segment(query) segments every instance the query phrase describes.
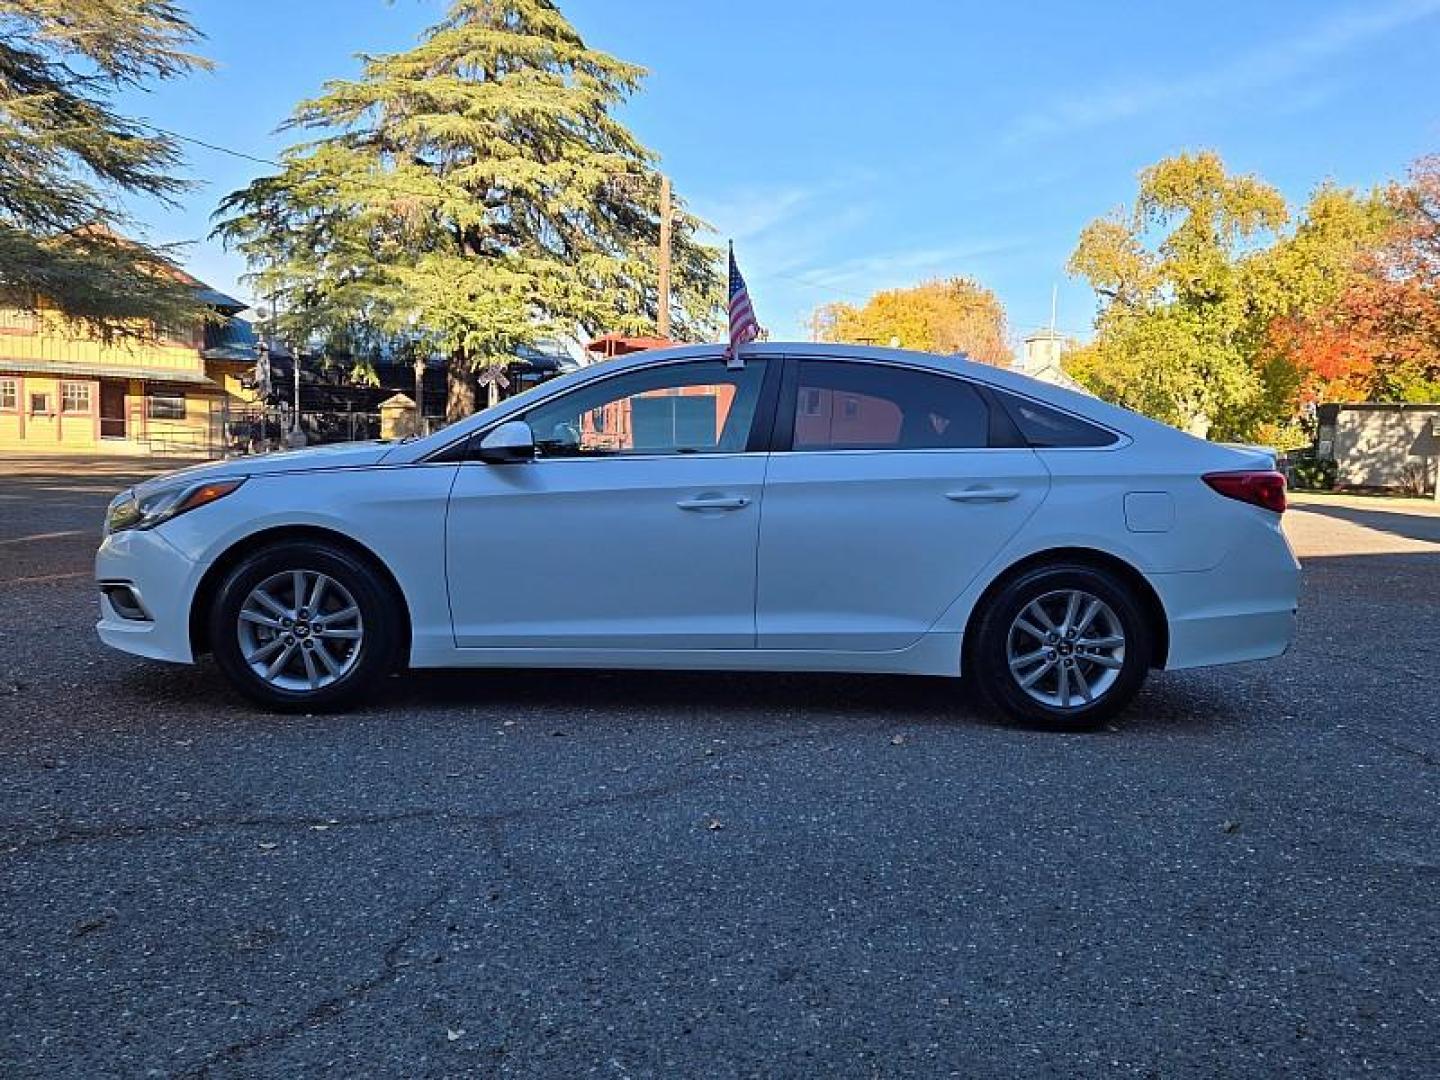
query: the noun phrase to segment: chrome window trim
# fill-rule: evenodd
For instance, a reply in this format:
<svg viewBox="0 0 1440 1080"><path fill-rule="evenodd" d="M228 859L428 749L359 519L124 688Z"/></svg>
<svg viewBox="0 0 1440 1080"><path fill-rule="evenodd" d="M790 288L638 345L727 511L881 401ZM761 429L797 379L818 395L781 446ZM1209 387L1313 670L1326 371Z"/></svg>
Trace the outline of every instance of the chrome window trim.
<svg viewBox="0 0 1440 1080"><path fill-rule="evenodd" d="M994 447L934 448L852 448L833 450L794 450L772 451L778 454L897 453L933 453L992 452L1012 450L1027 450L1034 453L1059 451L1113 452L1123 448L1133 441L1128 435L1091 418L1052 403L981 378L891 359L803 352L789 352L784 355L787 360L835 361L895 368L959 381L972 388L982 387L993 394L1008 393L1041 407L1050 409L1110 433L1117 441L1102 447Z"/></svg>
<svg viewBox="0 0 1440 1080"><path fill-rule="evenodd" d="M473 438L482 438L500 425L518 418L522 414L543 406L565 394L582 391L612 380L638 373L705 362L723 362L722 358L712 355L702 354L693 356L673 358L651 364L637 364L618 370L605 373L539 398L531 404L515 413L507 413L489 424L478 428L432 452L419 461L410 463L416 465L440 464L451 465L486 464L478 461L435 461L436 458L452 452ZM677 458L754 456L768 451L747 451L710 453L628 454L623 453L592 457L549 458L549 462L570 461L651 460ZM537 456L531 464L538 464L548 460ZM769 362L771 357L755 357L760 361Z"/></svg>

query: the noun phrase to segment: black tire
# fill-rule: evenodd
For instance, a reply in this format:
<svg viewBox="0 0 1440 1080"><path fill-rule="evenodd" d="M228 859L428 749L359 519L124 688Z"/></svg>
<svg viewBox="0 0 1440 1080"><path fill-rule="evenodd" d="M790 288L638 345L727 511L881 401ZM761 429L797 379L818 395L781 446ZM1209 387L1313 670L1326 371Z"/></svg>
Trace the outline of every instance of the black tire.
<svg viewBox="0 0 1440 1080"><path fill-rule="evenodd" d="M389 582L366 562L342 547L318 541L284 541L263 548L239 563L226 577L217 592L209 616L209 634L215 661L237 691L260 706L276 712L323 712L341 710L359 701L397 667L403 635L404 608ZM317 639L297 642L307 649L323 648L343 671L318 688L278 686L262 677L247 661L241 634L262 633L272 648L282 631L266 627L253 631L241 628L241 612L256 587L296 571L323 576L340 588L327 587L320 607L358 608L359 617L345 625L361 633L356 643L317 640L327 635L324 629L297 626L294 631ZM311 658L292 652L304 665L291 661L299 682L312 663L327 677L316 653ZM279 653L289 647L281 642Z"/></svg>
<svg viewBox="0 0 1440 1080"><path fill-rule="evenodd" d="M1091 730L1116 714L1134 698L1148 673L1153 653L1153 630L1145 610L1129 584L1111 572L1084 564L1064 563L1031 568L1017 575L986 601L973 624L961 670L989 705L1021 723L1058 730ZM1016 622L1038 602L1044 615L1048 607L1058 633L1066 601L1073 591L1102 601L1105 625L1117 624L1125 639L1116 658L1113 645L1105 650L1067 644L1063 633L1055 634L1059 641L1038 640ZM1050 663L1032 692L1055 700L1044 702L1021 686L1021 677L1033 674ZM1105 687L1087 702L1076 687L1084 680L1089 693L1092 685ZM1013 674L1012 657L1040 656ZM1076 703L1060 708L1060 668L1065 667L1064 697ZM1081 641L1114 641L1114 633L1077 639ZM1049 631L1037 618L1026 618L1026 625ZM1100 666L1119 662L1118 668Z"/></svg>

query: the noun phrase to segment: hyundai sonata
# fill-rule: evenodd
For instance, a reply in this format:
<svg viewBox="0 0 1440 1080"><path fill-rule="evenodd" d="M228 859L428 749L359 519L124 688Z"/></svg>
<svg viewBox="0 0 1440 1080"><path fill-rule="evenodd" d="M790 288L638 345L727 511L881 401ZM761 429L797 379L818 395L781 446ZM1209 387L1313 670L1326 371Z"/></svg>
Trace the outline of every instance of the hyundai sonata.
<svg viewBox="0 0 1440 1080"><path fill-rule="evenodd" d="M1276 657L1293 636L1299 569L1280 527L1286 485L1266 454L1213 444L1088 397L965 360L874 348L766 343L728 362L718 345L640 353L573 372L423 439L328 447L198 466L141 484L111 502L96 565L104 642L142 657L186 663L207 652L240 693L274 710L328 710L356 702L397 667L569 667L879 672L968 677L994 707L1019 719L1062 727L1092 726L1130 701L1151 668L1176 669Z"/></svg>

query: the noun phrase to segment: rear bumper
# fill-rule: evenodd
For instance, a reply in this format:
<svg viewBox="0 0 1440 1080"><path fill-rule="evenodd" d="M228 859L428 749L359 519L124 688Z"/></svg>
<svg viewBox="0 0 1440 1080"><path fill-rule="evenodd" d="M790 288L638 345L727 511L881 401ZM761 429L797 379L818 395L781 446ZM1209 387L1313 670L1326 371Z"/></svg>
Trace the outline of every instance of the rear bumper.
<svg viewBox="0 0 1440 1080"><path fill-rule="evenodd" d="M1169 630L1169 649L1165 669L1171 670L1267 659L1282 655L1294 641L1301 569L1276 520L1275 524L1252 532L1215 567L1206 571L1148 575L1166 612Z"/></svg>
<svg viewBox="0 0 1440 1080"><path fill-rule="evenodd" d="M189 631L190 601L201 569L154 530L129 530L107 536L96 555L95 572L97 583L127 585L141 607L146 618L126 618L102 591L99 598L100 616L96 629L102 642L119 650L157 660L185 663L193 661Z"/></svg>

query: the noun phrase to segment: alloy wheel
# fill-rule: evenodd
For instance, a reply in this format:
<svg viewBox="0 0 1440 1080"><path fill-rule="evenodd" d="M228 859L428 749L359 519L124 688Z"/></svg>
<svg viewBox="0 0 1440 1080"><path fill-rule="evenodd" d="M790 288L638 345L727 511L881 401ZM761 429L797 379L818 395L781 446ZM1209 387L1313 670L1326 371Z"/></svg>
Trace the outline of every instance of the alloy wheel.
<svg viewBox="0 0 1440 1080"><path fill-rule="evenodd" d="M358 662L364 640L364 626L359 607L351 593L336 579L318 571L297 569L274 574L253 587L242 604L237 619L237 638L244 661L259 678L274 688L294 692L314 691L328 687L346 676Z"/></svg>
<svg viewBox="0 0 1440 1080"><path fill-rule="evenodd" d="M1118 680L1125 661L1126 638L1122 624L1108 603L1081 589L1063 589L1046 593L1029 602L1013 620L1007 636L1007 660L1012 678L1030 698L1053 709L1071 709L1085 707L1100 699Z"/></svg>

